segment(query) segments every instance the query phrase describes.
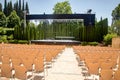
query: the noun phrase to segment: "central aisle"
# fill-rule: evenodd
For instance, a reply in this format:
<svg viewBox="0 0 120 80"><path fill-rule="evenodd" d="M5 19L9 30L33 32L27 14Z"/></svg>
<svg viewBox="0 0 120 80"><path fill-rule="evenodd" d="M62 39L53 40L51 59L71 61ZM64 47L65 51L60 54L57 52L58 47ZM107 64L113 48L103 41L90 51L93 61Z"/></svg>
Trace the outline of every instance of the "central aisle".
<svg viewBox="0 0 120 80"><path fill-rule="evenodd" d="M75 56L74 52L72 48L66 48L60 56L61 57L58 57L57 61L54 63L53 64L52 68L48 69L48 74L45 79L46 80L84 80L84 79L81 73L81 68L78 67L78 64L76 58L76 54Z"/></svg>

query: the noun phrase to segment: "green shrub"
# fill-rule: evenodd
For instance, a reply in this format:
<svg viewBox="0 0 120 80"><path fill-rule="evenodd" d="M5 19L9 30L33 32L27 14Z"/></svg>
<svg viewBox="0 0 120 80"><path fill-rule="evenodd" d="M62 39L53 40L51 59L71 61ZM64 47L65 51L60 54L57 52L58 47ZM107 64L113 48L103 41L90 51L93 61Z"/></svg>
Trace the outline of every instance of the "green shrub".
<svg viewBox="0 0 120 80"><path fill-rule="evenodd" d="M98 44L98 42L88 42L88 45L95 46L99 45Z"/></svg>
<svg viewBox="0 0 120 80"><path fill-rule="evenodd" d="M17 44L18 42L18 40L10 40L7 42L12 43L13 43Z"/></svg>
<svg viewBox="0 0 120 80"><path fill-rule="evenodd" d="M26 40L10 40L7 42L11 43L18 44L28 44L28 41Z"/></svg>
<svg viewBox="0 0 120 80"><path fill-rule="evenodd" d="M7 35L3 35L1 38L2 41L6 43L7 41L8 43L7 39Z"/></svg>
<svg viewBox="0 0 120 80"><path fill-rule="evenodd" d="M103 40L106 46L109 45L111 45L112 41L112 38L117 37L117 34L108 34L104 36L104 40Z"/></svg>
<svg viewBox="0 0 120 80"><path fill-rule="evenodd" d="M98 42L81 42L81 45L84 46L88 45L93 46L95 46L99 44Z"/></svg>
<svg viewBox="0 0 120 80"><path fill-rule="evenodd" d="M1 43L4 41L0 40L0 44Z"/></svg>
<svg viewBox="0 0 120 80"><path fill-rule="evenodd" d="M10 37L9 35L7 39L9 40L13 40L13 35L10 35Z"/></svg>
<svg viewBox="0 0 120 80"><path fill-rule="evenodd" d="M28 44L28 41L26 40L18 40L18 43L21 44Z"/></svg>
<svg viewBox="0 0 120 80"><path fill-rule="evenodd" d="M88 43L86 42L81 42L81 45L84 46L88 45Z"/></svg>

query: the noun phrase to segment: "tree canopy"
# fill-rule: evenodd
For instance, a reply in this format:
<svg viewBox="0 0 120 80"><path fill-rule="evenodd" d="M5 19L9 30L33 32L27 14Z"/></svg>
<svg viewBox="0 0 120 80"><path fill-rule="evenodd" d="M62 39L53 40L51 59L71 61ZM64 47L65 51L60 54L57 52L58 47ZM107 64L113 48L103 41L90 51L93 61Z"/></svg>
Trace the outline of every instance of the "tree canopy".
<svg viewBox="0 0 120 80"><path fill-rule="evenodd" d="M5 27L6 25L6 17L3 12L0 12L0 27Z"/></svg>
<svg viewBox="0 0 120 80"><path fill-rule="evenodd" d="M54 12L52 13L57 14L72 14L72 12L70 4L68 1L63 1L65 2L59 2L56 4L55 5L53 9Z"/></svg>
<svg viewBox="0 0 120 80"><path fill-rule="evenodd" d="M112 12L113 21L114 20L120 20L120 3Z"/></svg>
<svg viewBox="0 0 120 80"><path fill-rule="evenodd" d="M110 30L114 32L112 33L117 33L117 35L120 35L120 4L118 4L118 5L112 12L113 22L111 28L113 30Z"/></svg>
<svg viewBox="0 0 120 80"><path fill-rule="evenodd" d="M12 11L14 12L11 12L10 16L8 16L7 20L8 26L6 27L12 28L16 26L14 25L20 25L20 18L17 16L16 11Z"/></svg>
<svg viewBox="0 0 120 80"><path fill-rule="evenodd" d="M0 11L2 11L2 4L0 2Z"/></svg>

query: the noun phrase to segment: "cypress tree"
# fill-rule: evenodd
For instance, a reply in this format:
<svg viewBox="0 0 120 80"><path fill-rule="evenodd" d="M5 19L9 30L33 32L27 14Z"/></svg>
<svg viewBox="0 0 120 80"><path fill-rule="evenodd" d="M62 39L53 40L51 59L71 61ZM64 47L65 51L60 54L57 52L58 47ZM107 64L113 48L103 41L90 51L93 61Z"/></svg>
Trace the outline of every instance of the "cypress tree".
<svg viewBox="0 0 120 80"><path fill-rule="evenodd" d="M24 15L23 11L25 10L24 1L25 0L23 0L21 12L21 19L24 19Z"/></svg>
<svg viewBox="0 0 120 80"><path fill-rule="evenodd" d="M7 15L7 0L4 0L4 14Z"/></svg>
<svg viewBox="0 0 120 80"><path fill-rule="evenodd" d="M19 4L18 11L18 15L20 18L21 19L22 19L22 15L21 4L21 0L19 0Z"/></svg>
<svg viewBox="0 0 120 80"><path fill-rule="evenodd" d="M21 0L19 0L19 11L21 11Z"/></svg>
<svg viewBox="0 0 120 80"><path fill-rule="evenodd" d="M26 4L25 9L27 14L29 14L29 9L27 1Z"/></svg>
<svg viewBox="0 0 120 80"><path fill-rule="evenodd" d="M8 1L7 12L7 16L9 16L13 10L12 3L12 1L10 1L9 3Z"/></svg>
<svg viewBox="0 0 120 80"><path fill-rule="evenodd" d="M2 11L2 4L0 2L0 11Z"/></svg>
<svg viewBox="0 0 120 80"><path fill-rule="evenodd" d="M25 0L23 0L22 9L23 12L25 10L24 1Z"/></svg>
<svg viewBox="0 0 120 80"><path fill-rule="evenodd" d="M14 5L14 9L16 12L18 16L19 10L18 0Z"/></svg>
<svg viewBox="0 0 120 80"><path fill-rule="evenodd" d="M13 10L12 1L9 2L10 6L10 14Z"/></svg>

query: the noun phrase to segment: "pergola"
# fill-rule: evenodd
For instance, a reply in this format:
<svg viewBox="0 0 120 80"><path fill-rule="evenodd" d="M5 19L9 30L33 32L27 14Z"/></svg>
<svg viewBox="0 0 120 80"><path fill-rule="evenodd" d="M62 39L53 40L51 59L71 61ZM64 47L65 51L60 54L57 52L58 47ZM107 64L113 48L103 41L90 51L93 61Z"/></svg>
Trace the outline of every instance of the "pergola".
<svg viewBox="0 0 120 80"><path fill-rule="evenodd" d="M85 14L29 14L24 16L26 22L26 20L50 20L51 19L57 21L71 21L78 20L83 21L84 25L84 26L88 27L86 26L94 26L95 24L95 14L87 13ZM64 36L56 36L57 39L61 39L59 40L31 40L32 43L49 44L47 43L52 44L78 44L81 42L79 41L72 40L73 38L74 37L70 37L66 36L68 37Z"/></svg>
<svg viewBox="0 0 120 80"><path fill-rule="evenodd" d="M63 19L77 19L75 20L83 19L84 23L85 26L89 26L90 25L94 26L95 24L95 14L30 14L26 15L26 20L30 20L43 19L60 19L58 20Z"/></svg>

